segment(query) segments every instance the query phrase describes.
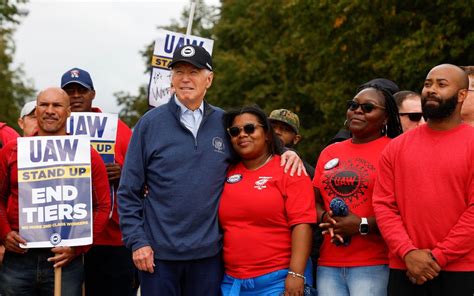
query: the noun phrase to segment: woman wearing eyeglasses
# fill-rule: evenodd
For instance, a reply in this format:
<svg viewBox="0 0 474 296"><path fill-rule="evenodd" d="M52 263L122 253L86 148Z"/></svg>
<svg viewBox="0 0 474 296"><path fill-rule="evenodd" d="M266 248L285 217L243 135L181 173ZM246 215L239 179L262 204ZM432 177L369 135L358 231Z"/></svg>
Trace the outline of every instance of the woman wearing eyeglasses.
<svg viewBox="0 0 474 296"><path fill-rule="evenodd" d="M280 165L281 143L275 135L264 112L257 107L249 106L238 110L229 112L224 115L224 124L227 129L232 145L240 161L229 169L220 203L219 212L220 224L223 230L225 275L221 287L223 295L303 295L304 285L307 280L305 271L310 272L310 267L306 265L310 254L311 240L311 224L316 222L316 212L313 191L309 177L285 174Z"/></svg>
<svg viewBox="0 0 474 296"><path fill-rule="evenodd" d="M353 99L347 102L346 125L352 134L352 138L329 146L321 152L317 163L313 183L315 189L319 221L325 238L320 250L317 273L318 296L337 296L356 295L375 296L386 295L389 272L387 247L378 231L372 206L372 195L380 154L391 139L399 135L402 131L395 102L392 95L398 88L393 82L385 79L375 79L360 86Z"/></svg>

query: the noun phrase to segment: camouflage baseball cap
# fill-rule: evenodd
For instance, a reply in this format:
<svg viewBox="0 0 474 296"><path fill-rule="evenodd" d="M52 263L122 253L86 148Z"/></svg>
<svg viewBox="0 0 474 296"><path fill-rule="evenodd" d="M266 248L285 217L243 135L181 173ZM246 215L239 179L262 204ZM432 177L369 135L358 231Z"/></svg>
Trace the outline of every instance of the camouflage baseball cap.
<svg viewBox="0 0 474 296"><path fill-rule="evenodd" d="M292 127L296 134L298 134L300 123L298 115L297 115L291 111L286 109L278 109L272 111L269 116L269 120L272 121L279 121L287 124Z"/></svg>

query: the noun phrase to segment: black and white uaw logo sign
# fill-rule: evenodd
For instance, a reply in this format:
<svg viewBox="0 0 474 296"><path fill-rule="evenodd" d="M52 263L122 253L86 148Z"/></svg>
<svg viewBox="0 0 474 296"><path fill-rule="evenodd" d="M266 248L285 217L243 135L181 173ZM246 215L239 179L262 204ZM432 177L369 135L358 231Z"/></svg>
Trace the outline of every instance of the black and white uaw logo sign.
<svg viewBox="0 0 474 296"><path fill-rule="evenodd" d="M195 55L195 51L193 47L189 46L185 46L181 51L181 55L184 57L191 57Z"/></svg>
<svg viewBox="0 0 474 296"><path fill-rule="evenodd" d="M62 240L60 234L58 233L53 233L50 238L50 240L51 244L55 246L59 244L61 241Z"/></svg>

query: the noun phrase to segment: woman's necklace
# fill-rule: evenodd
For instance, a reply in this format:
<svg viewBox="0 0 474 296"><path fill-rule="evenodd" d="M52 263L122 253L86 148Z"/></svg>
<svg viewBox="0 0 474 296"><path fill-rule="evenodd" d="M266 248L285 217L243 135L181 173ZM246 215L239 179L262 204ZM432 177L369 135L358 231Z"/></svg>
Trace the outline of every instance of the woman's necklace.
<svg viewBox="0 0 474 296"><path fill-rule="evenodd" d="M266 164L271 160L273 155L271 153L264 162L256 167L257 168L253 168L250 170L257 170L262 167Z"/></svg>

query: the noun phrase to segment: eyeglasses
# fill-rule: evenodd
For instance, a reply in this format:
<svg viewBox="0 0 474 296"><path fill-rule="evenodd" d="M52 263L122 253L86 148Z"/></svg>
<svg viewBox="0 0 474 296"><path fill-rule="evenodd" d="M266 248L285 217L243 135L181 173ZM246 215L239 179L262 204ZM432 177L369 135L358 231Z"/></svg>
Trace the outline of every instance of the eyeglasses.
<svg viewBox="0 0 474 296"><path fill-rule="evenodd" d="M348 101L347 102L347 107L349 110L354 111L358 109L359 107L359 105L364 113L369 113L373 111L373 110L377 108L385 110L385 107L378 105L374 103L363 103L361 104L355 101L350 100Z"/></svg>
<svg viewBox="0 0 474 296"><path fill-rule="evenodd" d="M411 113L399 113L400 116L408 116L409 120L413 122L417 122L420 121L423 115L421 112L415 112Z"/></svg>
<svg viewBox="0 0 474 296"><path fill-rule="evenodd" d="M259 124L248 123L241 127L233 126L226 129L231 137L238 137L243 129L245 133L249 135L254 133L257 127L259 126L263 127L263 125Z"/></svg>

